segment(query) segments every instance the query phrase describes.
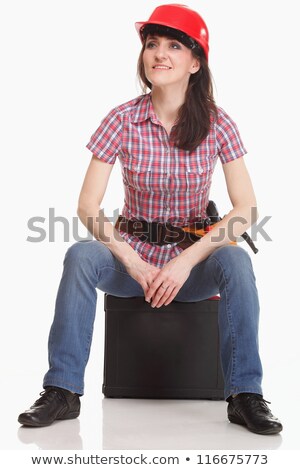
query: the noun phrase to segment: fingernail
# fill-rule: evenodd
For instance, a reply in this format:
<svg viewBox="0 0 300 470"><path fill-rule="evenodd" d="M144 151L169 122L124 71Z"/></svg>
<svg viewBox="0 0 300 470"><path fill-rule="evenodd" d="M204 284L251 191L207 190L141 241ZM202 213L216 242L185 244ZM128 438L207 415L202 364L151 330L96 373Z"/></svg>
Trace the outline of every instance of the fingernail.
<svg viewBox="0 0 300 470"><path fill-rule="evenodd" d="M151 301L149 300L151 299L147 298L144 300L149 303Z"/></svg>

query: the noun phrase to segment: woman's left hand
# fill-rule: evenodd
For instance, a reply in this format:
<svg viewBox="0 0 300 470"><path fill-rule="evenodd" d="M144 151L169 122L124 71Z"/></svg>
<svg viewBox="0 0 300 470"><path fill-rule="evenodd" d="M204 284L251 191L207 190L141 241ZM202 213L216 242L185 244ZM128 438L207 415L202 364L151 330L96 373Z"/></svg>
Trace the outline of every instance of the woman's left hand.
<svg viewBox="0 0 300 470"><path fill-rule="evenodd" d="M168 262L160 271L153 281L148 290L145 297L149 303L152 298L151 305L153 307L159 307L170 304L177 294L182 286L189 277L192 267L188 262L186 258L179 255Z"/></svg>

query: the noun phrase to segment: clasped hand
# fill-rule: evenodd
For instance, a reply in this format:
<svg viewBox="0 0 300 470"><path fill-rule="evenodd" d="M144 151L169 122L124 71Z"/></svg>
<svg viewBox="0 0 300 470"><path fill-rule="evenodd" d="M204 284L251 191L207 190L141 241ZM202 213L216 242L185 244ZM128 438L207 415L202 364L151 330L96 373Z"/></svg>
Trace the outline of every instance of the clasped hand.
<svg viewBox="0 0 300 470"><path fill-rule="evenodd" d="M171 260L161 269L147 263L141 259L136 263L134 267L127 269L129 273L142 287L144 291L146 301L151 302L151 306L159 308L163 305L169 305L174 299L182 286L188 278L191 272L191 268L185 259L181 258L180 255Z"/></svg>

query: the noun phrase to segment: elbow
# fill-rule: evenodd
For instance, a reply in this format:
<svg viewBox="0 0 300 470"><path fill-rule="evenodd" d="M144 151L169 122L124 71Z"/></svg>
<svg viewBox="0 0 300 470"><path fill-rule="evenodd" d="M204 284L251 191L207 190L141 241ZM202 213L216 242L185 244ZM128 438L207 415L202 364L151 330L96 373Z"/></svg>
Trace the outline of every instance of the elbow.
<svg viewBox="0 0 300 470"><path fill-rule="evenodd" d="M79 199L77 209L77 214L79 217L88 215L89 214L99 211L100 207L98 202L93 200L83 200Z"/></svg>
<svg viewBox="0 0 300 470"><path fill-rule="evenodd" d="M234 207L237 211L238 216L242 217L247 225L250 227L251 226L258 220L259 216L258 212L258 208L255 200L249 200L247 201L246 201L242 204L238 206L234 206Z"/></svg>
<svg viewBox="0 0 300 470"><path fill-rule="evenodd" d="M77 211L77 215L80 219L81 221L89 212L89 206L81 201L78 202Z"/></svg>
<svg viewBox="0 0 300 470"><path fill-rule="evenodd" d="M259 217L258 208L256 202L254 201L255 202L250 205L250 221L251 225L255 223L258 219Z"/></svg>
<svg viewBox="0 0 300 470"><path fill-rule="evenodd" d="M81 220L82 212L83 214L83 209L82 205L78 204L77 209L77 215Z"/></svg>

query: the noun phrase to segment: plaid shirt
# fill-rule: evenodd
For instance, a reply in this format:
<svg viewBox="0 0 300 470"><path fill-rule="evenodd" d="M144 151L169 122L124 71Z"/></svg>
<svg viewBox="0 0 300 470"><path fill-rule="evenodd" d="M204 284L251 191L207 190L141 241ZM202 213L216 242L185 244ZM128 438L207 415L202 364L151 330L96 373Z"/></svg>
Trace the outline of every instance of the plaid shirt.
<svg viewBox="0 0 300 470"><path fill-rule="evenodd" d="M242 156L246 153L236 125L222 109L218 107L218 120L212 126L207 138L192 152L177 148L170 140L167 133L154 112L150 93L138 97L113 109L104 119L87 144L87 148L102 161L113 164L118 156L121 165L125 196L125 201L122 213L126 218L171 223L178 226L184 226L200 217L206 217L206 211L213 172L218 158L224 164ZM121 236L136 250L142 259L160 268L183 250L174 243L160 246L143 242L136 237L120 231Z"/></svg>

